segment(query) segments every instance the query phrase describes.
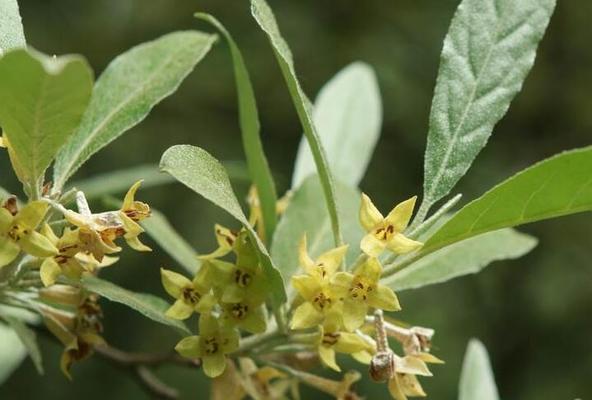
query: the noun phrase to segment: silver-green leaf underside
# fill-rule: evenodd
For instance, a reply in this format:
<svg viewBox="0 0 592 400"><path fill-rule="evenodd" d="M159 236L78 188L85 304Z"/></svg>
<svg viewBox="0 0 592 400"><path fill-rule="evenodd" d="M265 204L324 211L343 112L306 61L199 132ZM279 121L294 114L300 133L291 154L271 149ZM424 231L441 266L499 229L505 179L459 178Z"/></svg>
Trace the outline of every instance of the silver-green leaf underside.
<svg viewBox="0 0 592 400"><path fill-rule="evenodd" d="M482 343L476 339L472 339L469 343L464 359L459 387L459 400L499 400L498 392L491 367L489 357L486 349Z"/></svg>
<svg viewBox="0 0 592 400"><path fill-rule="evenodd" d="M216 36L193 31L181 31L165 35L156 40L138 45L114 59L98 80L92 95L91 102L78 130L60 152L54 170L54 182L56 190L60 190L72 174L95 153L143 120L157 103L174 92L199 61L207 54L215 40Z"/></svg>
<svg viewBox="0 0 592 400"><path fill-rule="evenodd" d="M322 185L325 197L325 202L330 216L335 245L342 243L339 218L335 198L335 191L332 177L325 152L323 148L312 117L312 105L303 90L296 76L292 54L285 40L281 35L277 22L269 5L263 0L251 0L251 12L256 21L268 37L286 83L305 135L311 150Z"/></svg>
<svg viewBox="0 0 592 400"><path fill-rule="evenodd" d="M2 362L0 362L0 384L7 380L14 371L21 365L27 354L27 350L14 330L10 326L0 322L0 353L2 356Z"/></svg>
<svg viewBox="0 0 592 400"><path fill-rule="evenodd" d="M424 257L402 270L387 278L382 282L394 290L399 291L410 289L415 289L430 285L444 282L464 275L477 273L494 261L519 258L532 250L537 245L537 239L529 235L524 234L511 229L503 229L497 231L486 233L448 246Z"/></svg>
<svg viewBox="0 0 592 400"><path fill-rule="evenodd" d="M5 316L4 318L17 335L26 349L37 371L40 375L44 374L41 351L40 351L35 332L27 326L24 322L17 318L12 316L10 317Z"/></svg>
<svg viewBox="0 0 592 400"><path fill-rule="evenodd" d="M323 203L323 192L318 176L308 176L294 193L287 208L278 225L274 239L272 243L271 254L274 262L280 267L286 281L299 269L298 246L302 236L306 233L309 254L314 258L334 247L331 232L330 218L326 208L318 206ZM348 249L346 261L351 264L360 253L359 243L364 233L358 221L358 215L361 199L361 195L359 191L336 181L336 199L342 223L342 229L345 241L352 244Z"/></svg>
<svg viewBox="0 0 592 400"><path fill-rule="evenodd" d="M322 146L325 150L330 170L336 180L353 187L357 187L364 176L380 134L382 119L382 105L377 81L373 68L362 62L354 62L341 70L322 88L317 97L313 111L313 118ZM297 188L307 176L316 174L316 167L312 153L305 137L303 137L299 146L292 182L292 188Z"/></svg>
<svg viewBox="0 0 592 400"><path fill-rule="evenodd" d="M242 224L248 231L254 243L258 246L260 260L263 266L268 282L270 300L273 307L277 309L285 302L286 296L282 276L273 263L264 245L251 226L243 212L230 183L228 176L220 162L204 150L198 147L189 145L177 145L170 148L163 154L160 164L162 170L170 174L180 182L227 212Z"/></svg>
<svg viewBox="0 0 592 400"><path fill-rule="evenodd" d="M39 186L46 170L55 157L59 149L74 132L80 122L83 113L89 102L93 81L92 71L84 59L77 56L49 57L37 52L18 49L6 53L0 60L0 123L10 144L10 156L16 173L29 192Z"/></svg>
<svg viewBox="0 0 592 400"><path fill-rule="evenodd" d="M555 6L555 0L463 0L456 11L444 43L430 118L430 125L425 158L424 198L421 213L425 213L431 205L446 195L466 172L477 155L485 145L495 125L505 114L511 101L520 90L524 81L534 62L537 46L545 31Z"/></svg>
<svg viewBox="0 0 592 400"><path fill-rule="evenodd" d="M150 294L138 293L127 290L112 283L93 276L87 276L82 279L83 287L102 296L110 300L127 306L154 321L175 328L179 333L187 335L192 333L183 322L166 317L165 312L171 306L168 302L156 296Z"/></svg>
<svg viewBox="0 0 592 400"><path fill-rule="evenodd" d="M0 57L5 52L11 49L26 47L26 42L21 18L18 5L17 0L0 0Z"/></svg>

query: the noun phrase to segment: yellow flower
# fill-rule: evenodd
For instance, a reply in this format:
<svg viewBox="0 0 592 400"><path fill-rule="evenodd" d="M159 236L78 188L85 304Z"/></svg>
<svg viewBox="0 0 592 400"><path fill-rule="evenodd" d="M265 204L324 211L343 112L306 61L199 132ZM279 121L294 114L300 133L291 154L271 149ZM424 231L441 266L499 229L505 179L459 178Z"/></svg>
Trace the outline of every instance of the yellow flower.
<svg viewBox="0 0 592 400"><path fill-rule="evenodd" d="M306 329L317 325L323 321L325 317L332 308L337 306L339 298L329 283L325 281L321 281L316 277L308 275L296 275L291 278L292 285L304 300L295 310L292 316L291 325L291 329Z"/></svg>
<svg viewBox="0 0 592 400"><path fill-rule="evenodd" d="M48 257L56 255L58 251L52 243L43 235L35 231L37 227L43 219L48 209L48 204L41 201L33 201L28 204L15 214L15 215L5 207L0 207L0 267L7 265L15 259L21 250L33 256L40 257Z"/></svg>
<svg viewBox="0 0 592 400"><path fill-rule="evenodd" d="M267 326L266 323L267 316L265 307L259 302L253 302L248 299L244 299L243 301L236 303L221 303L220 305L222 309L221 319L225 326L235 326L251 333L260 333L265 332Z"/></svg>
<svg viewBox="0 0 592 400"><path fill-rule="evenodd" d="M345 332L341 330L339 313L335 309L327 318L324 324L320 326L320 330L317 343L318 354L323 364L336 371L342 371L335 361L336 352L340 353L353 354L373 350L369 343L362 337L355 333Z"/></svg>
<svg viewBox="0 0 592 400"><path fill-rule="evenodd" d="M76 255L80 250L81 246L78 234L78 230L65 229L61 238L58 238L48 224L44 224L40 231L58 250L58 254L45 258L40 268L40 276L44 286L49 286L54 284L58 276L63 274L69 278L77 280L80 278L84 270L83 266L79 260L77 260Z"/></svg>
<svg viewBox="0 0 592 400"><path fill-rule="evenodd" d="M423 244L408 238L401 233L406 229L412 215L416 199L416 196L409 199L396 205L390 213L385 217L377 209L367 195L362 194L362 199L359 218L362 225L368 233L363 238L360 246L363 252L372 257L377 257L387 248L397 254L403 254L411 252L420 248Z"/></svg>
<svg viewBox="0 0 592 400"><path fill-rule="evenodd" d="M299 247L299 259L300 265L307 274L319 280L319 281L328 280L339 268L346 254L348 246L344 245L330 250L324 253L315 260L313 261L310 257L307 251L307 244L306 235L304 235L301 240Z"/></svg>
<svg viewBox="0 0 592 400"><path fill-rule="evenodd" d="M407 397L425 397L426 395L417 378L417 376L433 376L424 361L418 357L412 356L399 357L393 354L395 358L395 372L389 380L388 385L389 391L392 397L397 400L407 400Z"/></svg>
<svg viewBox="0 0 592 400"><path fill-rule="evenodd" d="M192 281L182 275L172 271L161 268L161 281L167 293L177 300L164 314L170 318L182 320L190 317L195 312L203 313L208 312L215 305L216 300L210 292L210 287L203 282L199 274Z"/></svg>
<svg viewBox="0 0 592 400"><path fill-rule="evenodd" d="M352 331L360 327L363 323L369 307L390 311L396 311L401 309L397 298L394 292L389 288L379 283L382 270L379 260L375 258L369 258L363 263L357 267L353 274L345 272L337 272L331 281L339 297L343 298L344 306L343 319L345 327L348 331Z"/></svg>
<svg viewBox="0 0 592 400"><path fill-rule="evenodd" d="M204 260L224 257L232 251L236 240L239 233L231 230L220 225L216 224L214 228L215 236L218 244L218 248L212 252L208 254L200 255L199 258Z"/></svg>
<svg viewBox="0 0 592 400"><path fill-rule="evenodd" d="M88 236L87 240L93 247L93 253L99 262L103 255L115 252L121 249L113 242L119 237L123 237L130 247L138 251L151 251L151 249L140 242L138 236L145 230L137 223L150 215L150 208L144 203L134 200L135 194L142 181L138 181L129 189L126 195L121 209L117 211L111 211L95 214L83 214L75 212L71 210L64 210L64 216L70 223L80 228L80 230Z"/></svg>
<svg viewBox="0 0 592 400"><path fill-rule="evenodd" d="M216 319L210 315L205 314L200 317L199 324L199 336L190 336L183 339L176 345L175 350L184 357L195 359L196 358L201 358L204 372L208 377L213 378L221 375L224 371L226 367L226 354L230 353L238 349L239 343L239 334L235 329L231 329L227 327L222 327Z"/></svg>

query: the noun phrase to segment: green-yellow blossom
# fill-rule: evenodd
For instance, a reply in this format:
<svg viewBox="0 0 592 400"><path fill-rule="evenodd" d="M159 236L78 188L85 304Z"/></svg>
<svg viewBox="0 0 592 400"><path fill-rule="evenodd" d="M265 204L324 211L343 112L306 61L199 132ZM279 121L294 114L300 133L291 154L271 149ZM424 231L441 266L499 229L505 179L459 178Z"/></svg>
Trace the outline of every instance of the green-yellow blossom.
<svg viewBox="0 0 592 400"><path fill-rule="evenodd" d="M403 254L411 252L420 248L423 244L406 237L403 232L407 227L413 212L416 200L416 196L397 204L385 218L377 209L367 195L362 194L362 199L359 218L362 225L368 233L364 237L360 245L363 252L372 257L377 257L387 248L397 254Z"/></svg>
<svg viewBox="0 0 592 400"><path fill-rule="evenodd" d="M221 303L220 306L222 310L221 320L224 325L231 326L235 326L251 333L260 333L265 332L267 325L266 323L267 315L265 307L258 301L253 302L248 299L244 299L243 301L236 303Z"/></svg>
<svg viewBox="0 0 592 400"><path fill-rule="evenodd" d="M339 298L331 284L325 281L321 281L316 277L308 275L294 275L291 280L293 286L304 300L294 311L291 322L291 329L306 329L317 325L321 323L332 309L339 306L338 302Z"/></svg>
<svg viewBox="0 0 592 400"><path fill-rule="evenodd" d="M195 359L200 358L204 372L208 377L213 378L221 375L225 370L227 361L225 355L238 349L239 343L239 335L236 329L222 326L217 319L210 315L204 314L200 317L199 324L199 336L190 336L183 339L176 345L175 350L184 357Z"/></svg>
<svg viewBox="0 0 592 400"><path fill-rule="evenodd" d="M176 299L175 303L166 311L165 315L171 318L182 320L189 318L194 312L203 313L209 312L216 303L216 299L210 292L210 287L201 278L199 273L192 281L184 276L175 272L161 268L161 281L167 293Z"/></svg>
<svg viewBox="0 0 592 400"><path fill-rule="evenodd" d="M238 233L220 225L216 223L214 229L216 240L218 244L218 248L212 252L204 255L200 255L199 258L204 260L224 257L232 251L236 240L238 235Z"/></svg>
<svg viewBox="0 0 592 400"><path fill-rule="evenodd" d="M312 260L308 253L306 235L304 235L301 240L299 247L299 260L301 268L310 276L318 279L319 281L328 280L339 268L344 259L348 246L344 245L330 250L319 256L316 260Z"/></svg>
<svg viewBox="0 0 592 400"><path fill-rule="evenodd" d="M17 257L21 250L33 256L40 257L48 257L56 255L58 252L54 245L44 236L35 230L44 218L48 208L48 204L41 201L32 201L14 214L5 207L0 207L0 267L7 265Z"/></svg>
<svg viewBox="0 0 592 400"><path fill-rule="evenodd" d="M370 257L355 269L353 274L346 272L339 272L335 274L331 280L334 290L343 301L343 320L345 328L349 331L353 331L361 326L370 307L389 311L396 311L401 309L397 298L394 292L386 286L378 283L382 272L382 266L377 258Z"/></svg>

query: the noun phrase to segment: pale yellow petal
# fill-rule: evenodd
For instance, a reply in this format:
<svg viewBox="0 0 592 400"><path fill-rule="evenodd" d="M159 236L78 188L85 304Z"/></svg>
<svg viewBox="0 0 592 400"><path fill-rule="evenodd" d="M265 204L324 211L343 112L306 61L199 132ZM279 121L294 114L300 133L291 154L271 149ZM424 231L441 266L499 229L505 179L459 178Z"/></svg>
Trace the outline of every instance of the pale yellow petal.
<svg viewBox="0 0 592 400"><path fill-rule="evenodd" d="M184 357L193 359L201 357L202 354L200 346L200 336L188 336L179 341L175 347L175 349L178 353Z"/></svg>
<svg viewBox="0 0 592 400"><path fill-rule="evenodd" d="M392 210L385 219L389 225L393 226L396 232L403 232L407 227L411 218L414 209L417 196L415 196L398 204Z"/></svg>
<svg viewBox="0 0 592 400"><path fill-rule="evenodd" d="M413 355L418 358L427 363L442 364L446 363L444 361L435 356L430 353L424 352L423 352Z"/></svg>
<svg viewBox="0 0 592 400"><path fill-rule="evenodd" d="M388 383L388 388L391 395L393 399L400 400L407 400L407 398L402 389L399 382L397 374L395 374L395 376L390 379Z"/></svg>
<svg viewBox="0 0 592 400"><path fill-rule="evenodd" d="M384 217L374 205L370 198L366 194L362 194L360 211L359 214L360 223L364 228L367 232L371 231L376 225L383 221Z"/></svg>
<svg viewBox="0 0 592 400"><path fill-rule="evenodd" d="M223 374L226 367L226 357L221 353L219 352L212 355L209 355L202 357L202 367L207 377L213 378L217 377Z"/></svg>
<svg viewBox="0 0 592 400"><path fill-rule="evenodd" d="M131 186L125 196L121 210L128 210L133 209L134 202L135 196L136 193L143 181L144 180L139 180Z"/></svg>
<svg viewBox="0 0 592 400"><path fill-rule="evenodd" d="M141 242L137 236L128 236L126 233L125 238L125 239L128 245L133 249L137 251L144 252L148 252L152 251L152 249Z"/></svg>
<svg viewBox="0 0 592 400"><path fill-rule="evenodd" d="M342 371L336 362L336 355L334 350L330 347L320 345L318 348L319 357L323 364L332 369L338 372Z"/></svg>
<svg viewBox="0 0 592 400"><path fill-rule="evenodd" d="M375 257L370 257L356 269L354 273L363 277L371 282L377 282L382 274L382 266L379 260Z"/></svg>
<svg viewBox="0 0 592 400"><path fill-rule="evenodd" d="M369 233L364 236L360 244L361 250L366 254L371 257L377 257L381 255L384 250L386 246L385 241L380 240L375 237L372 233Z"/></svg>
<svg viewBox="0 0 592 400"><path fill-rule="evenodd" d="M308 254L307 245L307 241L306 234L304 234L299 244L299 259L300 267L309 274L314 273L314 262Z"/></svg>
<svg viewBox="0 0 592 400"><path fill-rule="evenodd" d="M173 271L161 268L161 281L163 285L168 294L175 298L180 298L182 293L181 292L184 287L191 286L192 283L189 279L182 275Z"/></svg>
<svg viewBox="0 0 592 400"><path fill-rule="evenodd" d="M186 319L190 317L194 311L194 308L190 305L186 303L181 299L175 301L171 307L166 311L165 315L170 318L178 320L182 320Z"/></svg>
<svg viewBox="0 0 592 400"><path fill-rule="evenodd" d="M40 224L44 217L46 213L49 206L46 202L38 200L29 203L21 209L15 217L14 222L22 225L30 229L34 229Z"/></svg>
<svg viewBox="0 0 592 400"><path fill-rule="evenodd" d="M351 332L363 325L366 314L368 309L368 305L361 300L353 299L349 298L344 301L343 322L346 330Z"/></svg>
<svg viewBox="0 0 592 400"><path fill-rule="evenodd" d="M425 362L418 358L414 356L406 356L402 358L397 358L396 363L396 371L399 373L411 374L425 376L432 376L432 374L429 370Z"/></svg>
<svg viewBox="0 0 592 400"><path fill-rule="evenodd" d="M355 333L341 332L340 333L336 343L333 347L336 352L350 354L359 352L368 349L369 345L366 340L361 337Z"/></svg>
<svg viewBox="0 0 592 400"><path fill-rule="evenodd" d="M30 233L21 237L19 244L22 250L31 255L38 257L48 257L53 256L58 254L57 248L52 244L48 238L41 234L35 231L31 231Z"/></svg>
<svg viewBox="0 0 592 400"><path fill-rule="evenodd" d="M313 305L308 302L306 302L297 307L293 314L291 322L291 329L297 330L298 329L304 329L312 327L317 325L323 320L323 316Z"/></svg>
<svg viewBox="0 0 592 400"><path fill-rule="evenodd" d="M397 311L401 309L401 307L397 297L393 290L386 286L379 284L373 291L369 293L367 301L368 305L372 307L377 309L381 309L387 311Z"/></svg>
<svg viewBox="0 0 592 400"><path fill-rule="evenodd" d="M359 351L361 352L356 352L351 354L354 359L359 362L366 365L369 365L373 357L371 353L367 351Z"/></svg>
<svg viewBox="0 0 592 400"><path fill-rule="evenodd" d="M405 254L420 249L423 245L423 243L410 239L400 233L396 233L387 244L387 247L392 251L397 254Z"/></svg>
<svg viewBox="0 0 592 400"><path fill-rule="evenodd" d="M305 300L312 300L318 293L321 289L321 286L317 278L313 277L309 275L296 275L291 278L292 285Z"/></svg>
<svg viewBox="0 0 592 400"><path fill-rule="evenodd" d="M20 248L15 242L11 240L6 236L0 234L0 268L7 265L13 261L17 257L20 252Z"/></svg>
<svg viewBox="0 0 592 400"><path fill-rule="evenodd" d="M41 265L40 270L40 277L45 287L50 286L54 284L57 278L61 273L62 271L60 267L54 259L53 256L45 259Z"/></svg>
<svg viewBox="0 0 592 400"><path fill-rule="evenodd" d="M317 268L321 267L325 270L328 277L334 274L339 268L343 261L349 245L344 245L339 247L332 249L324 253L316 260L316 264Z"/></svg>
<svg viewBox="0 0 592 400"><path fill-rule="evenodd" d="M408 374L404 374L399 376L399 381L403 391L407 396L416 397L425 397L426 393L424 392L422 387L415 375Z"/></svg>

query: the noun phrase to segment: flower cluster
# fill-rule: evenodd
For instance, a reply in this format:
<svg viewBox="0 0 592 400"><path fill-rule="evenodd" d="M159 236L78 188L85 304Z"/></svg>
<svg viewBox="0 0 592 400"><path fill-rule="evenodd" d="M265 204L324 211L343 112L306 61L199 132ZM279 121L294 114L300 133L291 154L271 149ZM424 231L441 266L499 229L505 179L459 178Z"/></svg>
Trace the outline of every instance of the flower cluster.
<svg viewBox="0 0 592 400"><path fill-rule="evenodd" d="M267 313L264 304L266 296L264 274L256 251L246 231L235 232L216 224L215 231L218 247L214 252L200 257L203 263L192 280L170 270L161 269L162 284L167 292L176 300L166 313L168 317L176 319L187 319L195 312L200 314L199 323L199 336L186 337L177 344L176 349L181 355L190 358L201 358L204 371L210 378L221 375L226 367L226 354L237 350L239 341L238 328L253 334L265 332L267 325ZM236 261L232 263L220 259L233 252Z"/></svg>

